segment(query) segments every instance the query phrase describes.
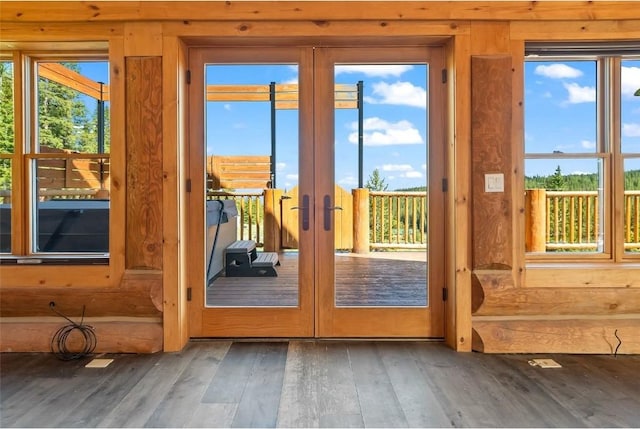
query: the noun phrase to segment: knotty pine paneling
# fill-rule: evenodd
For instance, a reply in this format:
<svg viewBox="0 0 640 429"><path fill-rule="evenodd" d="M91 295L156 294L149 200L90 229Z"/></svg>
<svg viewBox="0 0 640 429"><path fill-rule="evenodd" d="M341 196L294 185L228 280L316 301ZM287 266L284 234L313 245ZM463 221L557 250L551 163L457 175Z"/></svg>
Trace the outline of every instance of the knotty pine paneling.
<svg viewBox="0 0 640 429"><path fill-rule="evenodd" d="M162 187L163 183L162 160L163 151L162 144L162 57L128 57L125 62L126 84L126 125L127 181L126 268L162 269Z"/></svg>
<svg viewBox="0 0 640 429"><path fill-rule="evenodd" d="M497 55L493 56L471 56L471 111L472 191L473 265L474 269L497 267L512 268L512 214L511 187L512 183L511 168L511 140L512 113L511 109L512 97L511 89L512 85L511 56ZM491 173L501 173L504 177L504 192L485 192L485 175Z"/></svg>

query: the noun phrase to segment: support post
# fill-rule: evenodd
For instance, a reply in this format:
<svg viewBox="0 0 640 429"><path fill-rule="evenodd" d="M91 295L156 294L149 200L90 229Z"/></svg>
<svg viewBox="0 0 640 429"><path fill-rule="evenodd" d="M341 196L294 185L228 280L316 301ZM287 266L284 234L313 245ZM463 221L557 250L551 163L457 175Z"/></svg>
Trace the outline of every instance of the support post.
<svg viewBox="0 0 640 429"><path fill-rule="evenodd" d="M272 189L264 189L264 251L273 252L279 252L281 249L281 227L282 223L281 214L281 199L283 195L283 191L280 189Z"/></svg>
<svg viewBox="0 0 640 429"><path fill-rule="evenodd" d="M364 188L363 179L363 162L364 140L363 128L364 116L363 107L364 109L363 96L363 81L358 81L357 86L358 112L358 180L358 188Z"/></svg>
<svg viewBox="0 0 640 429"><path fill-rule="evenodd" d="M525 192L525 250L528 252L546 252L546 189L532 189Z"/></svg>
<svg viewBox="0 0 640 429"><path fill-rule="evenodd" d="M365 188L352 189L353 201L353 253L365 254L370 252L370 238L369 234L370 230L369 219L369 189Z"/></svg>

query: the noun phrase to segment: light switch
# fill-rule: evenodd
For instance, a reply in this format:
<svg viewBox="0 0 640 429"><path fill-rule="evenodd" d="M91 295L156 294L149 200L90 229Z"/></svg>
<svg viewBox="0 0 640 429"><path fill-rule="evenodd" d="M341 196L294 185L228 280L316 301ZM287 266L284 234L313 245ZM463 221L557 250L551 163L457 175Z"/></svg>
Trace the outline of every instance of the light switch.
<svg viewBox="0 0 640 429"><path fill-rule="evenodd" d="M504 174L500 173L494 174L485 174L485 192L504 192Z"/></svg>

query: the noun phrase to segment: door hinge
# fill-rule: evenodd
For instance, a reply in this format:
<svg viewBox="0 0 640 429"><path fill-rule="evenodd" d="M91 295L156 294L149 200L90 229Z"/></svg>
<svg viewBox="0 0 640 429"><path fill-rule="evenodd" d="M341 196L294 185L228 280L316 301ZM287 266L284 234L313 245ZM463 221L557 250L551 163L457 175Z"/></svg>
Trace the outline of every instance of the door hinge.
<svg viewBox="0 0 640 429"><path fill-rule="evenodd" d="M443 178L442 181L442 192L448 192L448 180L447 178Z"/></svg>
<svg viewBox="0 0 640 429"><path fill-rule="evenodd" d="M447 83L447 69L442 69L442 82L443 84Z"/></svg>
<svg viewBox="0 0 640 429"><path fill-rule="evenodd" d="M186 192L191 192L191 185L192 187L191 179L187 179L186 182Z"/></svg>
<svg viewBox="0 0 640 429"><path fill-rule="evenodd" d="M187 84L191 84L191 72L190 70L186 70L186 82Z"/></svg>
<svg viewBox="0 0 640 429"><path fill-rule="evenodd" d="M192 289L193 288L189 287L187 289L187 301L191 301L192 299Z"/></svg>
<svg viewBox="0 0 640 429"><path fill-rule="evenodd" d="M448 289L445 287L443 287L442 290L442 297L443 301L447 301L448 297Z"/></svg>

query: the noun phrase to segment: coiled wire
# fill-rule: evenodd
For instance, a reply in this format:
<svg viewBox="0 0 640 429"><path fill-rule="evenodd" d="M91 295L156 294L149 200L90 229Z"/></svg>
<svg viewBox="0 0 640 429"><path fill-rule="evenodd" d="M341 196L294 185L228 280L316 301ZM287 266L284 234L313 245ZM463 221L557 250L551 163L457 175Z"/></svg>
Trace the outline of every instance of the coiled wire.
<svg viewBox="0 0 640 429"><path fill-rule="evenodd" d="M97 340L93 326L83 324L85 310L85 306L83 305L82 315L80 323L76 323L65 315L61 313L54 308L55 304L51 301L50 306L52 311L69 321L71 323L64 326L57 330L53 336L51 342L51 351L61 360L67 361L82 358L93 353L97 344ZM80 333L82 340L81 348L74 345L73 350L69 348L67 343L70 336L75 330Z"/></svg>

